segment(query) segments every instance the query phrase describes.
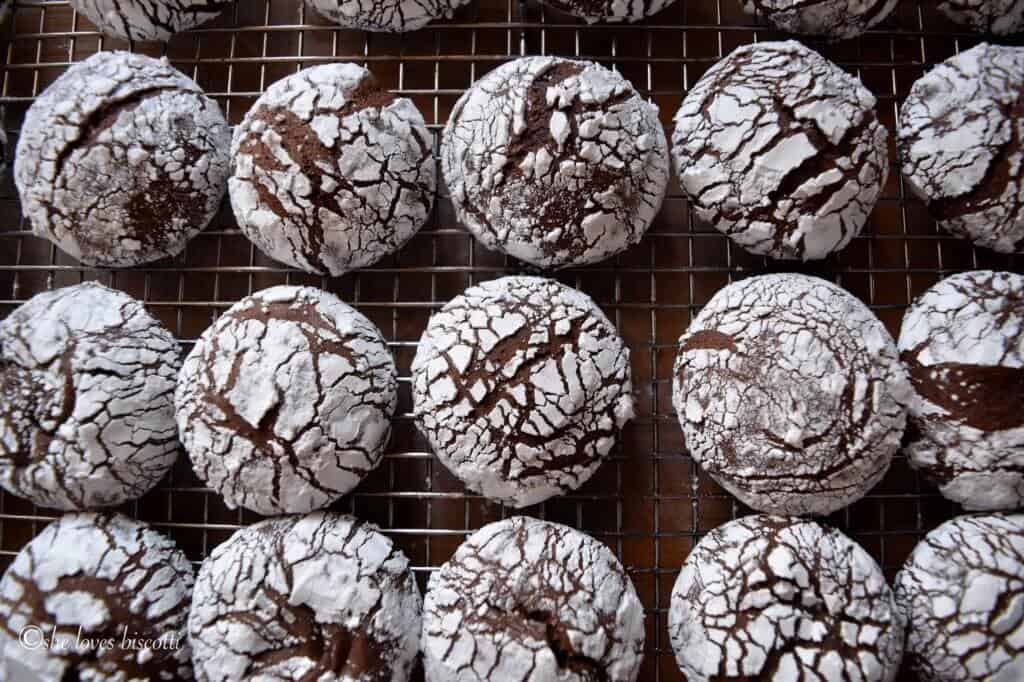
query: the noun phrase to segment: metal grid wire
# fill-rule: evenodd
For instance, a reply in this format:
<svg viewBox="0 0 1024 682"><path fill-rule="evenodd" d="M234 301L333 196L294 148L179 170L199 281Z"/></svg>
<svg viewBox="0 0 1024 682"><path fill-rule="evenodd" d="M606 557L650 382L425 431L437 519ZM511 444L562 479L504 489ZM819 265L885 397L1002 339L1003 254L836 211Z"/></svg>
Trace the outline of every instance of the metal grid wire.
<svg viewBox="0 0 1024 682"><path fill-rule="evenodd" d="M722 286L737 277L779 269L796 269L832 279L868 303L895 335L905 304L941 277L960 270L984 267L1022 272L1022 259L972 249L967 243L940 235L920 203L909 197L894 163L886 190L864 233L839 255L816 265L779 264L745 254L711 229L694 221L674 178L663 209L643 242L610 262L558 273L558 278L592 295L618 326L630 347L639 416L628 426L613 457L578 491L525 512L580 528L610 545L626 566L647 609L647 650L641 680L679 680L665 624L671 588L682 560L702 533L746 511L697 469L685 452L670 398L670 378L676 340L697 310ZM446 560L469 531L513 512L469 494L433 457L412 424L408 366L430 313L471 284L522 269L520 265L481 248L456 222L444 189L428 224L399 254L363 271L334 279L311 277L267 260L237 231L228 206L180 257L148 267L114 272L86 269L28 231L9 178L0 189L0 318L37 292L94 278L141 299L180 339L184 352L220 312L247 293L280 283L312 284L336 293L374 320L388 340L400 370L400 405L392 443L383 464L351 495L335 506L380 525L408 555L422 587L429 572ZM685 92L711 64L740 44L780 37L742 14L738 0L681 0L645 23L587 26L530 2L481 0L461 9L453 19L401 37L341 30L324 22L298 0L241 0L217 20L162 44L131 48L152 55L165 54L216 99L234 125L269 83L312 64L346 59L367 65L385 87L415 100L437 139L455 100L474 80L511 56L549 54L589 58L618 70L658 106L667 131ZM927 0L904 0L889 21L859 40L812 46L860 77L877 96L880 119L893 131L899 102L926 68L979 41L946 23ZM21 3L0 38L4 61L0 93L12 146L28 104L70 64L102 49L129 49L128 43L102 37L62 0L34 0ZM867 498L827 520L863 543L891 576L923 533L957 512L897 456L889 475ZM258 519L254 514L229 510L195 478L183 453L172 473L154 492L122 509L169 534L197 562L238 527ZM56 514L0 493L0 568Z"/></svg>

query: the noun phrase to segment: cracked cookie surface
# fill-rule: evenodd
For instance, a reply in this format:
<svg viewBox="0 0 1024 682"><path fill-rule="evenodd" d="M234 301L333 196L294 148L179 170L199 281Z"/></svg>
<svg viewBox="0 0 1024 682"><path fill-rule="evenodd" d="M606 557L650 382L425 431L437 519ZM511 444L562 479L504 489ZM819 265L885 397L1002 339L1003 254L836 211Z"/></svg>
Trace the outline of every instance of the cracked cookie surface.
<svg viewBox="0 0 1024 682"><path fill-rule="evenodd" d="M569 14L583 19L588 23L594 23L600 21L611 23L618 22L635 22L656 14L672 4L675 0L541 0L548 6Z"/></svg>
<svg viewBox="0 0 1024 682"><path fill-rule="evenodd" d="M91 682L140 682L193 679L186 625L193 583L192 565L170 539L140 522L118 514L68 514L50 524L18 553L0 581L0 678L7 680L87 680Z"/></svg>
<svg viewBox="0 0 1024 682"><path fill-rule="evenodd" d="M37 294L0 323L0 486L43 507L71 510L113 506L138 498L153 488L172 466L178 454L173 397L179 363L179 347L173 336L136 299L93 282Z"/></svg>
<svg viewBox="0 0 1024 682"><path fill-rule="evenodd" d="M897 347L915 390L909 411L919 435L906 449L909 461L938 484L943 495L969 509L1013 509L1024 505L1024 380L1024 276L1008 272L974 271L949 276L925 292L906 310Z"/></svg>
<svg viewBox="0 0 1024 682"><path fill-rule="evenodd" d="M457 101L445 129L441 149L442 169L458 218L483 245L542 268L557 268L603 261L640 241L660 208L670 172L666 138L657 116L657 108L641 99L627 80L595 63L552 57L525 57L503 64L480 79Z"/></svg>
<svg viewBox="0 0 1024 682"><path fill-rule="evenodd" d="M306 0L321 16L344 27L369 31L396 33L412 31L423 27L433 20L452 17L456 10L471 0Z"/></svg>
<svg viewBox="0 0 1024 682"><path fill-rule="evenodd" d="M612 449L621 429L634 414L628 349L610 321L587 295L555 281L533 277L506 277L469 288L432 316L420 341L411 367L415 421L441 462L471 490L518 508L576 489L591 477Z"/></svg>
<svg viewBox="0 0 1024 682"><path fill-rule="evenodd" d="M612 552L596 539L569 527L523 516L486 525L471 535L439 570L431 575L425 599L421 645L427 682L522 682L603 680L607 682L628 682L636 679L642 659L645 635L643 607L627 574Z"/></svg>
<svg viewBox="0 0 1024 682"><path fill-rule="evenodd" d="M903 652L905 622L880 567L862 547L837 530L797 518L757 515L730 521L707 534L688 555L673 589L668 617L671 642L678 663L689 682L721 682L732 679L771 682L810 680L889 682L897 676Z"/></svg>
<svg viewBox="0 0 1024 682"><path fill-rule="evenodd" d="M743 0L744 10L749 14L758 14L779 30L801 35L816 36L834 40L854 38L886 19L896 7L898 0Z"/></svg>
<svg viewBox="0 0 1024 682"><path fill-rule="evenodd" d="M1024 30L1024 0L939 0L937 5L939 10L954 22L978 32L999 35L1007 35Z"/></svg>
<svg viewBox="0 0 1024 682"><path fill-rule="evenodd" d="M311 287L277 286L250 295L231 307L202 335L182 366L175 397L179 433L197 476L222 495L229 508L243 507L262 514L301 513L324 507L353 489L381 460L390 435L392 417L397 403L397 382L395 364L378 329L366 317L331 294Z"/></svg>
<svg viewBox="0 0 1024 682"><path fill-rule="evenodd" d="M230 130L216 103L204 95L198 85L164 61L125 52L102 52L70 67L40 95L28 110L17 146L14 174L24 213L36 235L46 238L84 264L106 267L129 267L177 254L214 216L225 190L229 167Z"/></svg>
<svg viewBox="0 0 1024 682"><path fill-rule="evenodd" d="M231 203L240 228L264 253L278 261L316 274L336 276L371 264L402 247L421 227L431 211L436 180L431 135L414 103L381 90L368 70L354 64L339 63L308 68L274 83L259 98L234 132L232 147L233 174L229 181Z"/></svg>
<svg viewBox="0 0 1024 682"><path fill-rule="evenodd" d="M202 682L277 681L355 682L403 682L408 679L417 654L421 615L421 598L405 555L374 527L351 516L323 512L300 516L279 517L243 528L215 548L198 573L188 628L197 678Z"/></svg>
<svg viewBox="0 0 1024 682"><path fill-rule="evenodd" d="M911 388L894 343L881 322L855 297L833 284L814 277L790 273L751 277L723 288L704 307L681 338L674 372L673 401L690 455L719 484L755 510L791 514L828 514L859 499L883 477L902 438Z"/></svg>
<svg viewBox="0 0 1024 682"><path fill-rule="evenodd" d="M922 682L1010 681L1024 679L1024 515L980 515L959 517L948 521L929 533L915 548L895 582L896 597L908 621L907 658Z"/></svg>
<svg viewBox="0 0 1024 682"><path fill-rule="evenodd" d="M232 3L227 0L71 0L71 5L85 16L105 35L132 41L167 41L175 34L198 26L214 18Z"/></svg>
<svg viewBox="0 0 1024 682"><path fill-rule="evenodd" d="M897 142L904 177L915 194L928 204L929 210L942 229L998 252L1011 253L1024 249L1024 77L1024 49L982 44L944 61L915 82L901 108Z"/></svg>
<svg viewBox="0 0 1024 682"><path fill-rule="evenodd" d="M683 187L697 215L751 253L783 259L814 260L844 248L862 230L882 190L888 175L887 129L875 118L875 98L858 80L818 54L794 41L761 43L740 47L710 69L688 93L675 117L672 154Z"/></svg>

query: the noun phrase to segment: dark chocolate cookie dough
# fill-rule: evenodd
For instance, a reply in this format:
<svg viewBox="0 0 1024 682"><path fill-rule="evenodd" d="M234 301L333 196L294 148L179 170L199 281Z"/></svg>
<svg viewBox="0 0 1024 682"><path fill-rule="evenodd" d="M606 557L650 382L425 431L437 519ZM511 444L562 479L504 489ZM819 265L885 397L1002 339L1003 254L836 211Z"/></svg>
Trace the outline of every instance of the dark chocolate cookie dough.
<svg viewBox="0 0 1024 682"><path fill-rule="evenodd" d="M324 507L350 491L379 464L388 441L397 400L397 381L394 363L380 332L366 317L331 294L311 287L276 286L245 297L225 312L199 339L181 369L175 400L180 437L198 477L220 493L229 508L244 507L262 514L301 513Z"/></svg>
<svg viewBox="0 0 1024 682"><path fill-rule="evenodd" d="M862 229L884 186L889 168L887 130L875 117L875 98L859 81L817 53L794 41L759 43L740 47L711 68L686 96L675 118L672 153L682 185L698 215L749 252L781 259L819 260L845 247Z"/></svg>
<svg viewBox="0 0 1024 682"><path fill-rule="evenodd" d="M775 516L749 516L723 524L705 536L688 556L673 590L668 616L671 641L679 666L689 682L721 682L751 680L762 682L790 682L801 680L891 682L897 675L902 657L905 624L881 568L865 550L839 531L805 520Z"/></svg>
<svg viewBox="0 0 1024 682"><path fill-rule="evenodd" d="M900 124L897 139L903 174L914 193L927 203L939 226L978 245L1007 253L1024 250L1024 67L1024 48L981 44L942 62L915 83L900 110Z"/></svg>
<svg viewBox="0 0 1024 682"><path fill-rule="evenodd" d="M718 483L757 511L791 514L828 514L861 498L884 476L903 435L911 389L894 344L882 323L855 297L825 280L798 274L773 274L746 279L721 289L699 313L681 339L675 368L673 400L690 454Z"/></svg>
<svg viewBox="0 0 1024 682"><path fill-rule="evenodd" d="M908 621L907 654L910 663L922 682L1008 682L1024 679L1024 515L980 515L955 518L934 529L916 546L895 582L896 598Z"/></svg>
<svg viewBox="0 0 1024 682"><path fill-rule="evenodd" d="M587 681L630 682L638 678L645 637L643 608L630 579L613 553L596 539L569 527L525 517L514 517L485 526L471 535L439 570L431 575L425 598L421 645L427 682L583 682Z"/></svg>
<svg viewBox="0 0 1024 682"><path fill-rule="evenodd" d="M118 514L68 514L49 525L18 553L0 581L0 678L10 682L87 680L91 682L137 682L193 679L186 627L193 582L192 565L171 540L142 523Z"/></svg>
<svg viewBox="0 0 1024 682"><path fill-rule="evenodd" d="M974 271L949 276L929 289L910 306L904 317L897 346L915 389L909 415L917 427L918 438L906 450L910 462L938 484L943 495L972 510L1013 509L1024 506L1024 301L1024 276L1008 272Z"/></svg>
<svg viewBox="0 0 1024 682"><path fill-rule="evenodd" d="M179 362L179 347L173 336L133 298L95 283L85 283L36 295L0 323L0 486L41 506L70 510L114 506L137 498L153 488L172 466L178 454L173 397Z"/></svg>
<svg viewBox="0 0 1024 682"><path fill-rule="evenodd" d="M451 17L457 9L471 0L308 0L310 6L327 19L347 28L378 32L406 32L421 28L433 20Z"/></svg>
<svg viewBox="0 0 1024 682"><path fill-rule="evenodd" d="M620 430L633 415L628 349L608 318L587 295L555 281L533 277L505 277L472 287L448 303L430 319L412 364L412 386L416 423L443 464L474 491L519 508L576 489L592 476L614 445Z"/></svg>
<svg viewBox="0 0 1024 682"><path fill-rule="evenodd" d="M815 36L837 40L857 37L888 17L897 5L898 0L743 0L744 9L749 13L760 15L779 30L802 35Z"/></svg>
<svg viewBox="0 0 1024 682"><path fill-rule="evenodd" d="M669 177L667 143L655 107L642 99L625 78L597 64L554 57L525 57L503 64L480 79L457 101L445 129L441 152L443 172L458 218L483 245L545 269L603 261L640 241L660 208Z"/></svg>
<svg viewBox="0 0 1024 682"><path fill-rule="evenodd" d="M198 572L188 627L197 677L204 682L285 682L295 680L325 682L357 681L406 682L417 656L422 600L405 554L372 526L345 514L316 513L269 520L241 529L213 550Z"/></svg>
<svg viewBox="0 0 1024 682"><path fill-rule="evenodd" d="M954 22L978 32L999 35L1007 35L1024 30L1024 0L938 0L938 9Z"/></svg>
<svg viewBox="0 0 1024 682"><path fill-rule="evenodd" d="M197 84L162 60L125 52L102 52L70 67L29 107L18 143L14 173L24 212L37 235L47 238L82 263L106 267L128 267L178 254L214 215L226 188L229 165L230 132L217 104L205 96Z"/></svg>
<svg viewBox="0 0 1024 682"><path fill-rule="evenodd" d="M231 4L230 0L71 0L71 5L93 22L103 34L117 38L138 41L167 41L176 33L199 26L215 17Z"/></svg>
<svg viewBox="0 0 1024 682"><path fill-rule="evenodd" d="M432 138L413 102L381 90L368 70L354 64L338 63L307 68L270 86L235 129L232 145L233 174L229 181L231 202L241 230L265 253L274 259L313 273L336 276L373 263L400 248L426 221L433 202L436 170L432 152Z"/></svg>

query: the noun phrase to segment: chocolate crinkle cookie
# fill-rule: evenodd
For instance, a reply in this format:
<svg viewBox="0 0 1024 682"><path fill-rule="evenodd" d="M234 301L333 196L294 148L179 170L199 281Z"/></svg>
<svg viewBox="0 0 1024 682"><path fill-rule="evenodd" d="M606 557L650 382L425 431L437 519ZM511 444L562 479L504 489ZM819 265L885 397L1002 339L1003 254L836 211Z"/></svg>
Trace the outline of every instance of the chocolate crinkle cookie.
<svg viewBox="0 0 1024 682"><path fill-rule="evenodd" d="M213 550L199 571L187 625L197 677L205 682L282 682L295 680L325 682L403 682L408 679L417 655L421 615L421 598L406 556L374 527L347 515L327 513L273 518L241 529Z"/></svg>
<svg viewBox="0 0 1024 682"><path fill-rule="evenodd" d="M393 360L378 329L360 313L327 292L308 287L276 286L250 295L232 306L202 335L182 366L175 398L179 433L197 476L222 495L229 508L243 507L262 514L301 513L324 507L353 489L379 463L388 441L397 400L397 378Z"/></svg>
<svg viewBox="0 0 1024 682"><path fill-rule="evenodd" d="M759 511L792 514L827 514L858 500L884 476L903 435L911 389L894 343L882 323L855 297L825 280L796 274L775 274L746 279L723 288L705 305L680 340L674 375L673 400L690 454L711 477L745 504Z"/></svg>
<svg viewBox="0 0 1024 682"><path fill-rule="evenodd" d="M474 84L457 102L445 129L441 151L443 172L458 218L483 245L542 268L557 268L603 261L640 241L661 206L670 173L667 145L655 106L644 101L625 78L597 64L554 57L524 57L499 66Z"/></svg>
<svg viewBox="0 0 1024 682"><path fill-rule="evenodd" d="M656 14L672 4L675 0L542 0L544 4L558 10L583 19L588 23L592 23L600 21L612 23L623 22L635 22Z"/></svg>
<svg viewBox="0 0 1024 682"><path fill-rule="evenodd" d="M430 319L411 366L415 421L442 463L471 490L518 508L576 489L590 478L611 451L622 428L634 414L628 349L613 325L588 296L556 281L533 277L506 277L472 287L448 303Z"/></svg>
<svg viewBox="0 0 1024 682"><path fill-rule="evenodd" d="M1007 35L1024 30L1024 0L939 0L938 9L952 21L978 32L999 35Z"/></svg>
<svg viewBox="0 0 1024 682"><path fill-rule="evenodd" d="M759 43L740 47L710 69L686 96L674 120L673 155L683 188L698 216L751 253L783 259L818 260L845 247L862 229L881 192L888 175L887 129L876 119L874 96L856 79L815 52L794 41Z"/></svg>
<svg viewBox="0 0 1024 682"><path fill-rule="evenodd" d="M154 487L172 466L178 454L173 399L180 350L174 337L133 298L95 283L86 283L36 295L0 322L0 478L2 488L41 506L70 510L115 506L140 497Z"/></svg>
<svg viewBox="0 0 1024 682"><path fill-rule="evenodd" d="M916 547L895 581L896 598L908 621L907 658L922 682L1011 682L1024 679L1024 515L982 515L957 517L932 530Z"/></svg>
<svg viewBox="0 0 1024 682"><path fill-rule="evenodd" d="M447 563L431 575L425 599L421 645L427 682L581 682L585 681L626 682L637 680L645 638L643 607L627 574L610 549L591 537L566 526L524 517L514 517L485 526L470 536Z"/></svg>
<svg viewBox="0 0 1024 682"><path fill-rule="evenodd" d="M230 130L216 103L204 95L198 85L164 61L125 52L102 52L72 66L44 91L28 110L18 143L14 171L23 211L36 234L48 239L84 264L106 267L128 267L179 254L187 242L211 220L225 191L229 167Z"/></svg>
<svg viewBox="0 0 1024 682"><path fill-rule="evenodd" d="M241 230L265 253L276 260L316 274L338 276L350 270L366 266L399 249L425 223L432 206L436 177L430 134L419 111L409 99L398 98L379 88L369 71L354 64L340 63L311 67L274 83L256 102L235 130L232 145L233 174L229 181L231 202Z"/></svg>
<svg viewBox="0 0 1024 682"><path fill-rule="evenodd" d="M192 565L171 540L142 523L118 514L79 513L66 515L49 525L17 554L0 582L0 678L10 682L82 680L92 682L140 682L193 679L186 626L193 582Z"/></svg>
<svg viewBox="0 0 1024 682"><path fill-rule="evenodd" d="M915 391L909 413L918 430L918 438L906 448L910 463L939 484L942 494L969 509L1014 509L1024 505L1024 356L1024 276L1006 272L976 271L950 276L929 289L909 307L902 324L898 346Z"/></svg>
<svg viewBox="0 0 1024 682"><path fill-rule="evenodd" d="M821 37L833 40L855 38L886 19L896 7L898 0L743 0L744 10L750 14L757 14L780 30L796 34Z"/></svg>
<svg viewBox="0 0 1024 682"><path fill-rule="evenodd" d="M307 0L310 6L321 16L346 28L377 32L401 33L411 31L421 28L436 19L450 18L458 8L468 3L471 0Z"/></svg>
<svg viewBox="0 0 1024 682"><path fill-rule="evenodd" d="M196 27L214 18L232 3L228 0L71 0L72 7L86 16L105 35L126 40L143 41L167 41L176 33Z"/></svg>
<svg viewBox="0 0 1024 682"><path fill-rule="evenodd" d="M1006 253L1024 250L1024 145L1021 132L1024 127L1024 49L982 44L942 62L915 83L901 108L897 142L904 175L911 189L925 202L941 228L984 247Z"/></svg>
<svg viewBox="0 0 1024 682"><path fill-rule="evenodd" d="M689 682L757 680L761 682L792 682L796 680L891 682L898 673L903 651L905 622L880 567L864 549L839 531L802 519L760 515L741 518L714 529L700 541L687 558L673 589L668 617L671 642L680 667Z"/></svg>

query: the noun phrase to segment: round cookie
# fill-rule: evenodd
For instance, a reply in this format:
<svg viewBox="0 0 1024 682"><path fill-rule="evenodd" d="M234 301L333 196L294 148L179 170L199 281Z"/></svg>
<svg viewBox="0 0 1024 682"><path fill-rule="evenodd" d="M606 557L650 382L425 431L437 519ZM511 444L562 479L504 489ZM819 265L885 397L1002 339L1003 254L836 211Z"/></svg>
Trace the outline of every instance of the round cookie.
<svg viewBox="0 0 1024 682"><path fill-rule="evenodd" d="M779 30L801 35L821 37L832 40L855 38L886 19L896 7L898 0L743 0L744 10L749 14L758 14Z"/></svg>
<svg viewBox="0 0 1024 682"><path fill-rule="evenodd" d="M187 626L198 679L207 682L282 682L290 680L373 680L403 682L408 679L417 655L421 615L421 598L405 555L372 526L347 515L326 513L270 519L241 529L213 550L199 571Z"/></svg>
<svg viewBox="0 0 1024 682"><path fill-rule="evenodd" d="M395 364L378 329L360 313L331 294L311 287L277 286L250 295L232 306L202 335L182 366L175 397L178 431L197 476L222 495L228 508L243 507L261 514L302 513L323 507L345 495L379 464L390 436L392 417L397 405L397 382Z"/></svg>
<svg viewBox="0 0 1024 682"><path fill-rule="evenodd" d="M232 144L232 176L229 181L231 203L240 228L269 257L312 273L335 276L371 264L397 250L418 231L430 214L436 182L431 135L414 103L381 90L368 70L355 64L335 63L305 69L272 84L235 129Z"/></svg>
<svg viewBox="0 0 1024 682"><path fill-rule="evenodd" d="M198 85L164 61L125 52L102 52L70 67L39 96L28 110L17 145L14 173L23 211L36 235L46 238L84 264L105 267L130 267L180 253L188 240L206 226L218 209L229 171L230 130L216 103L204 95Z"/></svg>
<svg viewBox="0 0 1024 682"><path fill-rule="evenodd" d="M415 422L442 463L472 491L516 507L524 507L577 488L590 478L611 450L621 429L634 414L628 349L609 320L587 295L555 281L533 277L506 277L469 288L432 316L420 341L411 367Z"/></svg>
<svg viewBox="0 0 1024 682"><path fill-rule="evenodd" d="M916 546L907 562L896 578L895 588L897 600L908 621L906 649L908 660L922 682L1010 681L1024 679L1024 521L1022 515L961 516L946 522L932 531Z"/></svg>
<svg viewBox="0 0 1024 682"><path fill-rule="evenodd" d="M859 499L883 477L901 441L911 389L892 339L880 321L859 300L837 286L818 278L789 273L748 278L723 288L704 306L681 339L674 372L673 401L691 457L717 482L754 510L785 514L828 514Z"/></svg>
<svg viewBox="0 0 1024 682"><path fill-rule="evenodd" d="M905 313L897 347L915 390L910 405L910 417L917 427L918 437L905 449L911 464L939 484L942 495L972 510L1013 509L1024 505L1024 388L1024 276L1007 272L977 271L957 274L940 281L916 300Z"/></svg>
<svg viewBox="0 0 1024 682"><path fill-rule="evenodd" d="M71 0L72 7L86 16L104 35L131 41L167 41L175 34L199 26L214 18L232 3L227 0Z"/></svg>
<svg viewBox="0 0 1024 682"><path fill-rule="evenodd" d="M70 513L51 523L18 553L0 581L0 678L7 680L88 680L94 682L193 679L186 625L193 582L192 565L170 539L142 523L118 514Z"/></svg>
<svg viewBox="0 0 1024 682"><path fill-rule="evenodd" d="M41 506L70 510L115 506L140 497L154 487L173 465L178 455L173 396L179 363L179 347L174 337L133 298L95 283L89 282L36 295L0 322L0 475L0 484L5 490Z"/></svg>
<svg viewBox="0 0 1024 682"><path fill-rule="evenodd" d="M623 77L597 64L554 57L524 57L501 65L476 82L456 103L445 129L441 149L442 169L458 218L484 246L546 269L593 263L610 257L640 241L662 204L670 171L666 139L655 106L644 101Z"/></svg>
<svg viewBox="0 0 1024 682"><path fill-rule="evenodd" d="M627 574L612 552L594 538L566 526L524 517L514 517L485 526L471 535L439 570L431 575L425 597L421 646L427 682L527 682L553 680L568 682L592 680L623 682L637 680L645 638L643 607Z"/></svg>
<svg viewBox="0 0 1024 682"><path fill-rule="evenodd" d="M940 0L937 5L939 10L951 20L976 32L998 35L1007 35L1024 30L1024 0Z"/></svg>
<svg viewBox="0 0 1024 682"><path fill-rule="evenodd" d="M1007 253L1024 250L1024 145L1021 138L1024 121L1024 49L982 44L944 61L914 83L901 108L897 142L904 176L913 192L928 204L929 211L944 230L996 251Z"/></svg>
<svg viewBox="0 0 1024 682"><path fill-rule="evenodd" d="M656 14L672 4L676 0L542 0L544 4L555 9L583 19L588 23L594 23L600 21L611 23L626 22L636 22Z"/></svg>
<svg viewBox="0 0 1024 682"><path fill-rule="evenodd" d="M687 95L676 115L672 152L681 183L697 215L751 253L782 259L815 260L844 248L862 230L886 182L889 164L887 130L875 117L875 98L858 80L813 51L795 41L759 43L740 47L708 70Z"/></svg>
<svg viewBox="0 0 1024 682"><path fill-rule="evenodd" d="M673 589L668 617L671 642L680 667L689 682L756 680L763 682L790 682L794 680L861 680L867 682L888 682L896 678L902 657L905 622L880 567L864 549L840 532L802 519L757 515L734 520L714 529L699 542L687 558Z"/></svg>
<svg viewBox="0 0 1024 682"><path fill-rule="evenodd" d="M468 3L469 0L308 0L309 5L321 16L346 28L377 32L401 33L419 29L436 19L450 18L458 8Z"/></svg>

